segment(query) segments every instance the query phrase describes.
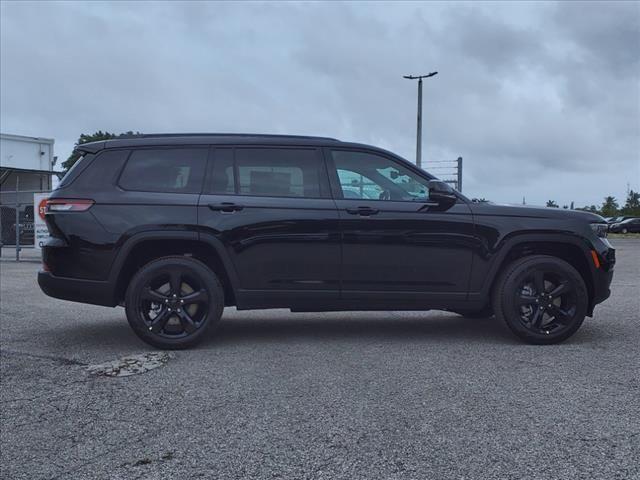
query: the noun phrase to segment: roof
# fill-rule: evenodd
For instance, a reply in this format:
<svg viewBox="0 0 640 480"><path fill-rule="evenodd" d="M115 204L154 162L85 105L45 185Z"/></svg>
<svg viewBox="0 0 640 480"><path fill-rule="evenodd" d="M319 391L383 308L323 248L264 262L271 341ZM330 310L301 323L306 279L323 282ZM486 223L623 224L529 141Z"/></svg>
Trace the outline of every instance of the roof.
<svg viewBox="0 0 640 480"><path fill-rule="evenodd" d="M0 138L4 140L8 140L21 141L35 143L45 144L49 144L53 145L55 140L50 138L36 137L18 135L12 134L0 133Z"/></svg>
<svg viewBox="0 0 640 480"><path fill-rule="evenodd" d="M108 148L119 148L141 146L199 145L223 144L258 144L263 145L267 144L288 145L323 145L343 143L336 139L328 137L289 135L249 134L227 133L177 133L175 134L148 134L124 135L114 139L83 144L76 146L77 150L94 153L100 150Z"/></svg>

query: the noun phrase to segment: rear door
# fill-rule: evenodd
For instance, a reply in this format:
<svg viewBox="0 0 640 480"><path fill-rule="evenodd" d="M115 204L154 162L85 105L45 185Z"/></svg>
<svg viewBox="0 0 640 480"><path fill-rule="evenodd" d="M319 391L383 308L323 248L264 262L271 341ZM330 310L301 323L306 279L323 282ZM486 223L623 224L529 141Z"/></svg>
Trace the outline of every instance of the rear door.
<svg viewBox="0 0 640 480"><path fill-rule="evenodd" d="M472 215L468 206L462 200L445 211L428 205L428 178L393 158L376 151L348 149L326 149L330 178L340 217L341 229L343 234L342 295L345 300L367 300L372 305L378 302L388 305L395 302L404 307L410 301L427 303L431 300L462 300L466 298L471 266L474 232Z"/></svg>
<svg viewBox="0 0 640 480"><path fill-rule="evenodd" d="M214 236L220 240L235 269L239 284L238 303L240 308L298 305L339 296L340 240L337 209L331 195L321 149L313 147L238 146L212 149L204 192L199 201L199 221L203 234Z"/></svg>

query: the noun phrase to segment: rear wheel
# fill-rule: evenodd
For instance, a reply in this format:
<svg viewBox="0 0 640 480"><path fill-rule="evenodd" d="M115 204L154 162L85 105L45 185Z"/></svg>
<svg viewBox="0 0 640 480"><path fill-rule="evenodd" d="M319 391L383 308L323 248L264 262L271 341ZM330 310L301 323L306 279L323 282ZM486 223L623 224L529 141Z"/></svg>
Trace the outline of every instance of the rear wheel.
<svg viewBox="0 0 640 480"><path fill-rule="evenodd" d="M528 343L537 344L549 344L561 342L575 333L581 325L586 315L588 306L588 295L585 283L578 271L568 263L558 258L540 255L522 258L509 265L502 274L493 292L493 306L497 317L503 320L515 335Z"/></svg>
<svg viewBox="0 0 640 480"><path fill-rule="evenodd" d="M130 326L141 339L153 346L165 349L178 349L190 347L201 341L209 330L219 322L224 305L224 297L222 288L216 275L204 263L189 257L163 257L144 266L135 274L128 287L126 294L126 313Z"/></svg>

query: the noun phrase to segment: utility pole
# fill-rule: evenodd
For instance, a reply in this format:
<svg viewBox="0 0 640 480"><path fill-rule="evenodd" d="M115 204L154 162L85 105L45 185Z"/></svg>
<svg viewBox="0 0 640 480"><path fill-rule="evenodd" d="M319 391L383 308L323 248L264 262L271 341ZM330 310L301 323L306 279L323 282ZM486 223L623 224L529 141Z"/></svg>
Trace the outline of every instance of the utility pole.
<svg viewBox="0 0 640 480"><path fill-rule="evenodd" d="M413 80L418 78L418 98L417 121L417 132L416 155L416 164L420 169L422 166L421 156L422 130L422 88L423 78L428 78L434 76L438 74L437 70L436 72L432 72L426 75L420 75L416 76L412 75L406 75L402 78Z"/></svg>

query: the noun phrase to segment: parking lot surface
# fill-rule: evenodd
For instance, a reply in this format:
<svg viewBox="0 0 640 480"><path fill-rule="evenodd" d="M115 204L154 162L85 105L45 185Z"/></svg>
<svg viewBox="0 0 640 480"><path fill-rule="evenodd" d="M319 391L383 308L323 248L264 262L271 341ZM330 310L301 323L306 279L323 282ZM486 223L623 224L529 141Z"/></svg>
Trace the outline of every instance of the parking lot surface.
<svg viewBox="0 0 640 480"><path fill-rule="evenodd" d="M125 378L93 375L87 367L135 354L154 352L131 333L122 308L111 309L59 301L45 296L36 285L37 263L1 260L1 381L0 406L1 476L7 479L279 478L340 479L501 479L640 478L640 239L615 240L618 257L611 298L596 308L595 317L587 319L579 332L564 344L543 347L521 344L494 318L468 319L446 312L403 312L295 314L282 310L244 312L227 309L220 330L196 349L176 352L159 368Z"/></svg>

